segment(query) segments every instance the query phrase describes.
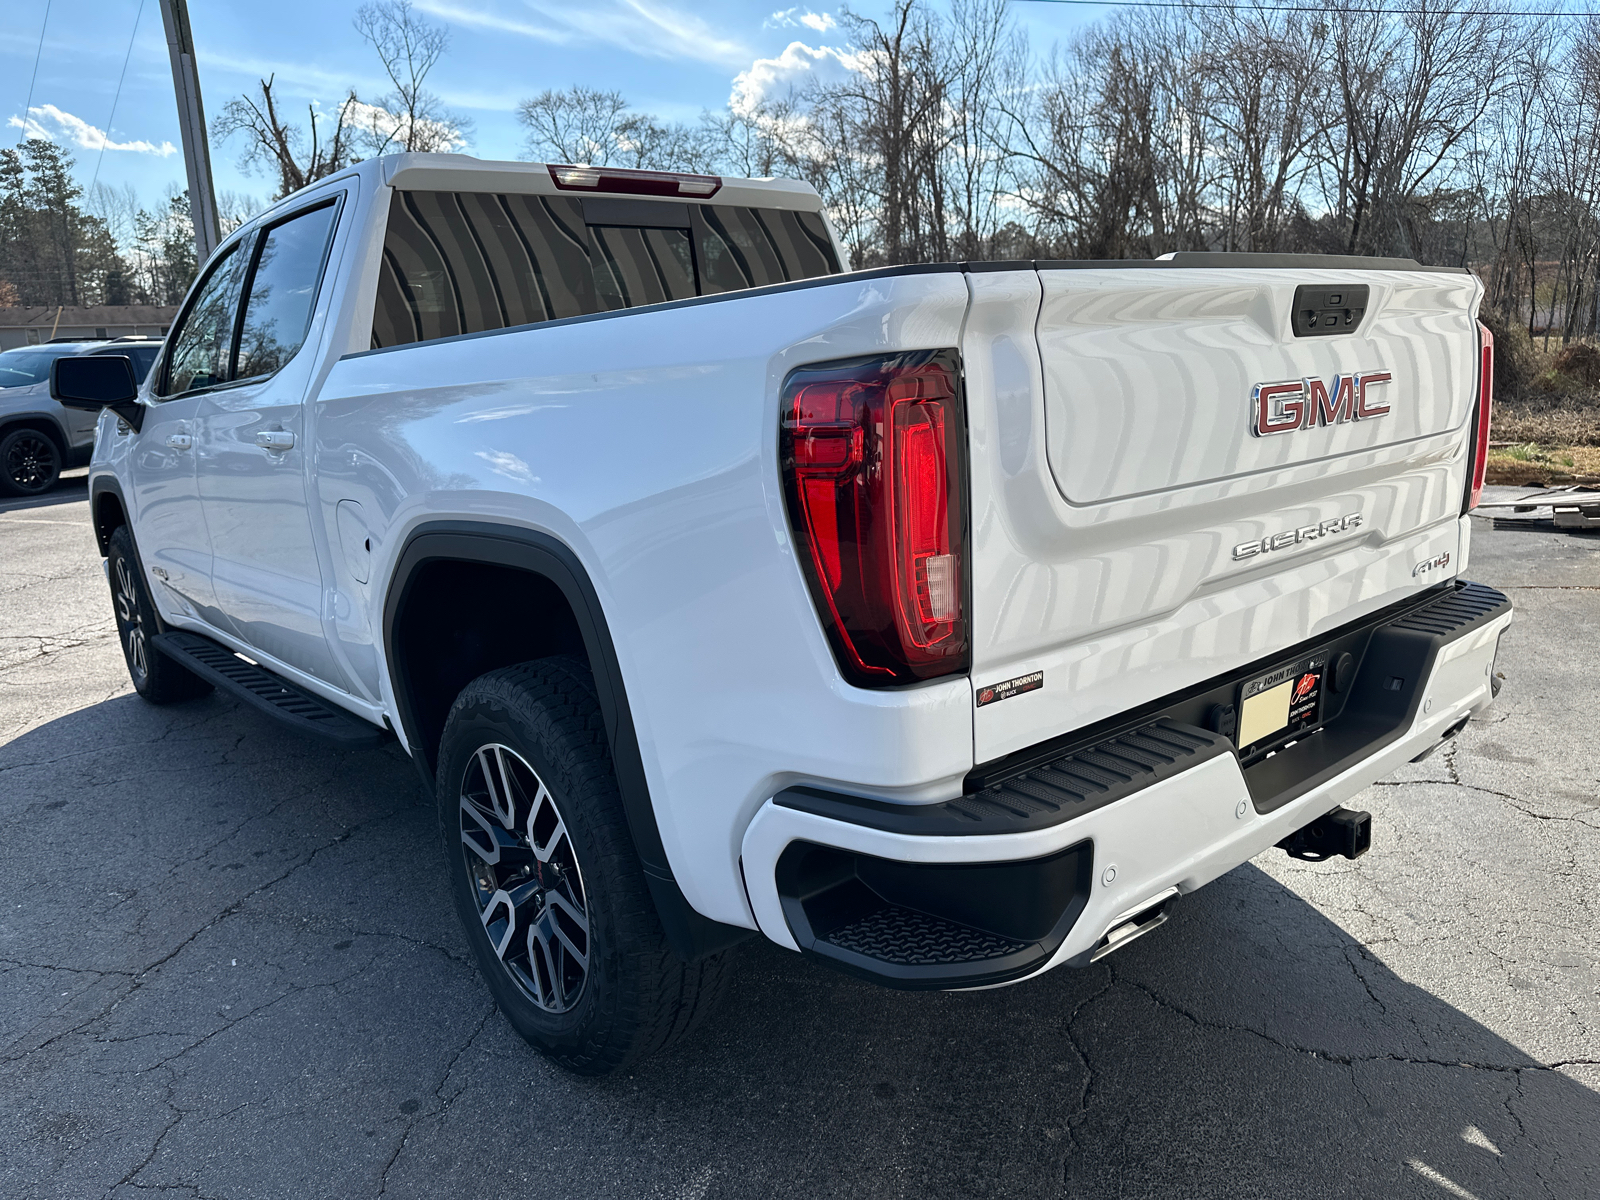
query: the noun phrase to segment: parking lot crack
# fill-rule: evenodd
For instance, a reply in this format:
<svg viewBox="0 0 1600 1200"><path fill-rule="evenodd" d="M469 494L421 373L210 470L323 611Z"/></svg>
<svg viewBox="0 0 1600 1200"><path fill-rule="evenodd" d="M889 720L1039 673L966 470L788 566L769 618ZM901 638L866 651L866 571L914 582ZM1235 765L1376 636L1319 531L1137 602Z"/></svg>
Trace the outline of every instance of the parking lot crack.
<svg viewBox="0 0 1600 1200"><path fill-rule="evenodd" d="M435 1099L440 1102L438 1107L424 1113L415 1113L408 1120L397 1145L381 1172L377 1194L380 1198L386 1194L389 1174L403 1153L415 1127L422 1119L440 1116L448 1110L456 1097L444 1097L443 1092L459 1060L472 1046L496 1011L496 1006L492 1002L467 1037L450 1058L433 1093Z"/></svg>
<svg viewBox="0 0 1600 1200"><path fill-rule="evenodd" d="M236 899L201 926L183 938L166 953L130 977L128 987L113 998L97 1012L75 1025L56 1033L36 1046L0 1061L17 1061L75 1034L80 1034L102 1020L144 986L158 969L174 959L203 935L223 921L241 911L249 900L283 882L311 864L323 852L341 845L368 827L393 817L392 813L385 814L351 826L335 837L310 851L305 857L276 876L258 885Z"/></svg>
<svg viewBox="0 0 1600 1200"><path fill-rule="evenodd" d="M1344 957L1352 972L1363 987L1369 997L1386 1016L1389 1009L1373 990L1370 983L1351 956L1351 949L1357 955L1365 959L1366 955L1364 948L1358 944L1346 949Z"/></svg>
<svg viewBox="0 0 1600 1200"><path fill-rule="evenodd" d="M128 971L70 967L5 958L0 958L0 967L9 968L21 968L86 975L102 978L109 976L118 976L132 979L135 973Z"/></svg>
<svg viewBox="0 0 1600 1200"><path fill-rule="evenodd" d="M1079 1017L1088 1006L1108 994L1115 987L1116 979L1113 965L1108 963L1106 967L1106 978L1100 988L1077 1003L1066 1019L1065 1029L1068 1039L1084 1070L1085 1076L1080 1092L1077 1111L1068 1121L1068 1137L1073 1147L1078 1148L1077 1127L1086 1116L1091 1106L1091 1095L1097 1079L1097 1072L1090 1060L1087 1048L1079 1039L1074 1026Z"/></svg>
<svg viewBox="0 0 1600 1200"><path fill-rule="evenodd" d="M1340 1064L1392 1062L1418 1066L1428 1066L1513 1074L1529 1070L1545 1072L1576 1065L1600 1065L1590 1060L1572 1059L1541 1063L1514 1064L1467 1060L1454 1060L1390 1053L1358 1055L1344 1054L1324 1048L1290 1042L1255 1027L1229 1024L1206 1019L1161 995L1147 985L1137 981L1130 981L1131 985L1146 994L1157 1006L1174 1013L1200 1028L1227 1033L1244 1033L1260 1039L1289 1052L1305 1054L1327 1061Z"/></svg>

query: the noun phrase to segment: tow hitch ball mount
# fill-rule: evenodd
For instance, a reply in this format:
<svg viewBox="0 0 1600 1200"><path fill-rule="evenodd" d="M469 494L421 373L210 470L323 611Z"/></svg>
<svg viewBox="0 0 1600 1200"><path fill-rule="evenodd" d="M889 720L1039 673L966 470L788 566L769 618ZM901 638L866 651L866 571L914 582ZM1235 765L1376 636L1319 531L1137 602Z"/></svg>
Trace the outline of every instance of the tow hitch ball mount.
<svg viewBox="0 0 1600 1200"><path fill-rule="evenodd" d="M1353 811L1339 806L1276 844L1294 858L1315 862L1324 861L1336 855L1354 860L1371 848L1371 814L1364 811Z"/></svg>

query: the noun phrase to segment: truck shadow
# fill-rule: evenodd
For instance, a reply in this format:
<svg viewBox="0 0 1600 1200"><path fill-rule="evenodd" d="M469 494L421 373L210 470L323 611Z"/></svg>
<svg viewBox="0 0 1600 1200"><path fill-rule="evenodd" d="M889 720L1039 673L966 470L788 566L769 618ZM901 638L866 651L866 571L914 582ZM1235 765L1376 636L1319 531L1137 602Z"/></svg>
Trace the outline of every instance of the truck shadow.
<svg viewBox="0 0 1600 1200"><path fill-rule="evenodd" d="M398 1194L498 1194L558 1141L526 1195L843 1196L1572 1196L1600 1194L1600 1096L1384 963L1385 946L1366 947L1291 889L1250 864L1183 901L1168 925L1100 964L989 992L900 994L856 981L759 942L738 949L729 997L707 1027L673 1050L602 1081L570 1077L529 1052L487 1004L439 880L435 816L397 750L342 752L308 744L219 697L158 711L127 695L48 722L0 748L0 901L10 915L6 957L96 955L64 966L139 972L170 956L141 986L147 1008L169 988L196 1012L218 1009L225 983L184 967L184 956L212 953L196 931L227 921L227 951L237 963L294 955L298 976L255 984L261 1017L228 1025L183 1059L167 1095L205 1097L243 1088L229 1144L267 1146L279 1173L305 1163L304 1195L329 1190L317 1145L336 1142L368 1150ZM12 1054L32 1088L71 1096L96 1069L95 1047ZM162 1170L217 1195L229 1160L200 1138L163 1147ZM1480 968L1470 928L1442 923L1434 950L1415 971L1448 981ZM43 1000L18 992L4 1015L6 1045L47 1024L57 987ZM1465 989L1486 1012L1525 1013L1538 997L1484 979ZM124 1004L84 1028L110 1043L143 1037L139 1004ZM344 1081L324 1112L295 1090L312 1071ZM76 896L85 860L101 864L90 937ZM295 990L322 986L313 1016L292 1017ZM370 965L352 972L352 956L371 944Z"/></svg>

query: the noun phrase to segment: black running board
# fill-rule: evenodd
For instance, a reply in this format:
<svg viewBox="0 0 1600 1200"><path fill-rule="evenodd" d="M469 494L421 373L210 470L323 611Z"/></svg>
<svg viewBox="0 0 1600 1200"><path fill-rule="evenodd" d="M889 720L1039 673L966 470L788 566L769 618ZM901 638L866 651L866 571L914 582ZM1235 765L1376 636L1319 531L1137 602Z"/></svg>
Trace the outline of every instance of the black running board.
<svg viewBox="0 0 1600 1200"><path fill-rule="evenodd" d="M247 660L210 638L190 632L172 631L155 636L152 643L158 650L208 682L262 712L298 730L345 747L373 746L388 740L390 733L365 721L300 688L268 670Z"/></svg>

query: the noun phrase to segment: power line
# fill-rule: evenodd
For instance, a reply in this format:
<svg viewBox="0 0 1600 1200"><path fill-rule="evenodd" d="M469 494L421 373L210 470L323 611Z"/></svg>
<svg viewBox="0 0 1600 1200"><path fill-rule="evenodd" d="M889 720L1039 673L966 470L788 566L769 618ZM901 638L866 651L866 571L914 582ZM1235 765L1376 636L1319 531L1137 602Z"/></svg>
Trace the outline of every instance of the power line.
<svg viewBox="0 0 1600 1200"><path fill-rule="evenodd" d="M51 7L53 0L46 0L45 12L41 28L35 62L30 80L30 85L22 119L21 131L19 137L19 145L27 138L28 123L31 118L31 104L35 84Z"/></svg>
<svg viewBox="0 0 1600 1200"><path fill-rule="evenodd" d="M1432 8L1327 7L1321 5L1263 4L1242 0L1236 3L1212 2L1205 0L1012 0L1018 2L1087 6L1118 9L1188 9L1296 13L1319 16L1332 16L1346 13L1364 15L1492 17L1568 17L1585 18L1600 15L1597 11L1518 10L1510 11L1491 9L1453 11L1443 6Z"/></svg>
<svg viewBox="0 0 1600 1200"><path fill-rule="evenodd" d="M102 138L102 143L89 190L92 194L102 164L107 144L110 140L115 115L137 32L145 1L140 0L125 56L107 123Z"/></svg>

